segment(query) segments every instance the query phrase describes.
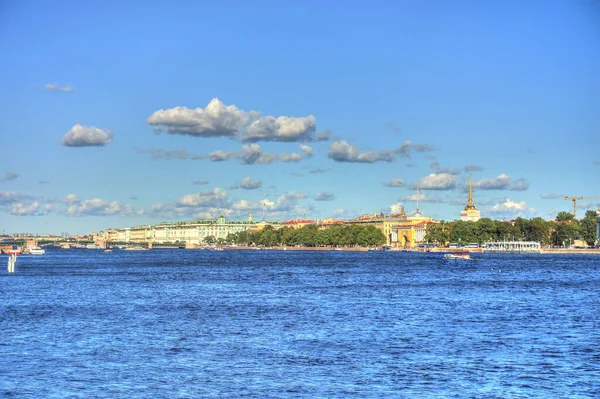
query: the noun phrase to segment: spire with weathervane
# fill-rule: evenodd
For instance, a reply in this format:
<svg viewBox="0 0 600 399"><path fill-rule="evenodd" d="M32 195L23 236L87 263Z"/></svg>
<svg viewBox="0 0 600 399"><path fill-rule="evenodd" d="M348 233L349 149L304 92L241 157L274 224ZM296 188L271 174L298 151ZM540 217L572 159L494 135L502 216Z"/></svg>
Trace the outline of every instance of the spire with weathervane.
<svg viewBox="0 0 600 399"><path fill-rule="evenodd" d="M472 179L470 175L469 186L469 191L468 200L467 204L464 209L460 214L460 219L464 221L476 221L480 219L480 213L475 206L473 201L472 190Z"/></svg>

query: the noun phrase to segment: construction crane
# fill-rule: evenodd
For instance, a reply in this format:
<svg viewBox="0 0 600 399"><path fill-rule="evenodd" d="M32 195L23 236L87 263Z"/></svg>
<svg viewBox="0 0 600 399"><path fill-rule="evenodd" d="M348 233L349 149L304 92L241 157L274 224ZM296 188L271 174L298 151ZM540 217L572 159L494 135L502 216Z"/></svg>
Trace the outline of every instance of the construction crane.
<svg viewBox="0 0 600 399"><path fill-rule="evenodd" d="M573 213L575 221L577 219L576 214L577 201L579 200L588 199L599 199L600 197L600 196L576 196L572 197L564 196L564 199L573 201L573 208L574 212Z"/></svg>

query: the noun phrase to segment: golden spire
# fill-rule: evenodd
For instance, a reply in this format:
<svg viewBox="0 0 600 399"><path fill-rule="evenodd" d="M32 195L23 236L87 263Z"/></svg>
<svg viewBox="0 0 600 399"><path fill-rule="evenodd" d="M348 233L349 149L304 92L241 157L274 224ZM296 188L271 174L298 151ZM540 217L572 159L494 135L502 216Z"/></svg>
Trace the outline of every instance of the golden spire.
<svg viewBox="0 0 600 399"><path fill-rule="evenodd" d="M469 189L468 202L464 210L472 210L470 209L476 210L476 208L474 205L472 195L472 178L470 174L469 187Z"/></svg>

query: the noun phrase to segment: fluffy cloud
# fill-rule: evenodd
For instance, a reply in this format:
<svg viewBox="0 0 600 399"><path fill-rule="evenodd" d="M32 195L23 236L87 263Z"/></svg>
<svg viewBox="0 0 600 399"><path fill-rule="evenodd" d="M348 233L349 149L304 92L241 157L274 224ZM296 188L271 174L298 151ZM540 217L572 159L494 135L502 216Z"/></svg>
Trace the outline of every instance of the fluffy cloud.
<svg viewBox="0 0 600 399"><path fill-rule="evenodd" d="M54 83L50 83L45 85L45 89L51 91L57 91L62 92L69 93L73 91L73 89L70 85L66 85L62 86L58 84Z"/></svg>
<svg viewBox="0 0 600 399"><path fill-rule="evenodd" d="M406 185L403 179L398 178L394 178L389 181L390 182L384 183L385 186L392 187L403 187Z"/></svg>
<svg viewBox="0 0 600 399"><path fill-rule="evenodd" d="M232 205L232 208L236 211L255 211L264 210L269 213L269 217L274 217L283 216L288 213L292 213L301 215L307 211L307 209L303 208L298 205L298 200L307 198L307 194L301 193L289 192L280 196L274 201L268 199L264 199L256 202L243 199Z"/></svg>
<svg viewBox="0 0 600 399"><path fill-rule="evenodd" d="M61 145L73 147L96 146L104 146L112 141L112 132L109 130L85 126L80 124L76 124L66 133L61 142Z"/></svg>
<svg viewBox="0 0 600 399"><path fill-rule="evenodd" d="M39 202L34 202L28 205L25 205L21 203L16 203L12 205L11 210L11 214L19 216L31 216L40 214L39 206Z"/></svg>
<svg viewBox="0 0 600 399"><path fill-rule="evenodd" d="M257 111L244 111L233 105L227 106L217 98L213 98L204 109L200 108L192 109L180 106L166 110L162 109L155 112L148 118L147 123L156 127L157 132L165 131L165 133L190 135L198 137L236 137L245 142L272 141L286 142L307 141L317 141L323 139L322 135L313 136L316 130L316 118L312 115L304 117L272 116L263 116Z"/></svg>
<svg viewBox="0 0 600 399"><path fill-rule="evenodd" d="M231 152L220 150L216 150L218 151L211 152L208 156L209 159L214 162L219 162L227 160L233 156L233 152Z"/></svg>
<svg viewBox="0 0 600 399"><path fill-rule="evenodd" d="M4 177L4 181L8 181L16 179L16 178L20 176L16 173L12 172L8 171L10 172L6 172Z"/></svg>
<svg viewBox="0 0 600 399"><path fill-rule="evenodd" d="M297 153L290 153L286 154L282 154L278 155L278 159L282 162L298 162L304 158L305 157L301 154Z"/></svg>
<svg viewBox="0 0 600 399"><path fill-rule="evenodd" d="M390 212L390 214L394 215L397 214L401 213L401 212L403 208L403 204L401 203L396 203L389 206Z"/></svg>
<svg viewBox="0 0 600 399"><path fill-rule="evenodd" d="M276 155L269 153L263 153L260 145L254 143L249 145L243 145L240 152L237 156L240 160L242 164L267 164L272 162L276 159Z"/></svg>
<svg viewBox="0 0 600 399"><path fill-rule="evenodd" d="M97 198L82 201L78 200L76 202L74 197L71 202L66 211L67 216L102 216L123 214L124 208L118 201L107 202L103 199Z"/></svg>
<svg viewBox="0 0 600 399"><path fill-rule="evenodd" d="M249 177L247 177L242 180L240 184L240 188L250 190L257 189L261 187L262 185L262 181L253 179Z"/></svg>
<svg viewBox="0 0 600 399"><path fill-rule="evenodd" d="M507 189L513 191L522 191L527 190L529 186L528 182L524 179L518 179L514 181L507 174L501 174L495 178L488 178L473 182L473 187L482 190L502 190ZM468 185L465 185L465 190L468 189Z"/></svg>
<svg viewBox="0 0 600 399"><path fill-rule="evenodd" d="M524 201L517 202L507 199L502 203L496 204L490 208L490 213L497 214L503 214L515 216L517 215L521 215L525 212L532 213L536 210L532 208L527 208L527 203Z"/></svg>
<svg viewBox="0 0 600 399"><path fill-rule="evenodd" d="M314 155L314 153L313 148L307 145L305 145L301 144L300 147L301 149L304 153L306 157L310 157Z"/></svg>
<svg viewBox="0 0 600 399"><path fill-rule="evenodd" d="M374 163L379 161L384 162L389 162L393 160L392 154L386 151L382 151L379 153L372 151L361 153L357 147L350 145L344 140L333 142L330 146L328 154L328 158L338 162L367 163Z"/></svg>
<svg viewBox="0 0 600 399"><path fill-rule="evenodd" d="M235 136L239 131L243 127L250 123L253 119L258 118L260 114L254 111L247 112L239 109L234 105L226 106L217 98L213 98L209 103L204 110L201 108L191 109L181 106L165 110L162 109L155 112L148 118L147 123L150 125L166 128L167 133L183 134L201 137Z"/></svg>
<svg viewBox="0 0 600 399"><path fill-rule="evenodd" d="M176 205L183 207L227 207L228 203L228 193L220 188L216 188L212 190L207 190L198 193L185 195L179 198Z"/></svg>
<svg viewBox="0 0 600 399"><path fill-rule="evenodd" d="M74 194L68 194L62 201L63 203L68 204L75 204L80 202L80 199Z"/></svg>
<svg viewBox="0 0 600 399"><path fill-rule="evenodd" d="M296 118L283 116L276 118L272 116L267 116L259 119L253 122L240 137L242 141L250 142L265 141L279 141L284 142L307 141L313 140L311 136L316 130L316 119L312 114L307 117L300 117Z"/></svg>
<svg viewBox="0 0 600 399"><path fill-rule="evenodd" d="M414 144L410 141L406 141L393 152L404 158L410 158L413 152L421 153L426 152L434 151L435 147L425 144Z"/></svg>
<svg viewBox="0 0 600 399"><path fill-rule="evenodd" d="M435 173L424 177L415 183L412 184L413 188L418 188L430 190L448 190L452 189L456 187L456 176L448 173L444 173L436 174Z"/></svg>
<svg viewBox="0 0 600 399"><path fill-rule="evenodd" d="M325 192L321 192L316 195L315 196L315 200L318 201L330 201L335 199L335 197L333 193L326 191Z"/></svg>

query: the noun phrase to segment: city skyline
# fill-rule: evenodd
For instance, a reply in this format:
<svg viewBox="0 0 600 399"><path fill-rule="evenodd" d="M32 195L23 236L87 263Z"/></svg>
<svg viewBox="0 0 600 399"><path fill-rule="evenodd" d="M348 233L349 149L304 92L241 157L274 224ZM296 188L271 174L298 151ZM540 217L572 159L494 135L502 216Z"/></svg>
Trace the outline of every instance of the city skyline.
<svg viewBox="0 0 600 399"><path fill-rule="evenodd" d="M600 126L600 7L592 2L505 2L501 3L375 2L224 3L216 5L179 1L142 4L110 2L82 4L59 1L51 4L24 1L0 5L0 51L8 56L1 66L3 152L0 173L0 227L5 233L30 232L42 234L76 233L198 219L246 220L248 213L270 220L339 218L348 220L365 214L415 212L418 188L420 212L437 220L456 220L467 203L469 177L473 185L473 202L483 219L552 218L560 211L573 212L572 196L600 196L600 160L596 140ZM584 198L577 202L579 219L589 209L600 209L600 199Z"/></svg>

